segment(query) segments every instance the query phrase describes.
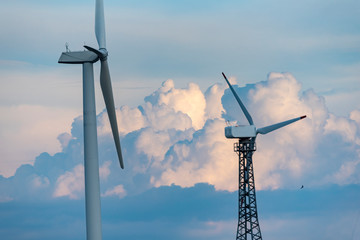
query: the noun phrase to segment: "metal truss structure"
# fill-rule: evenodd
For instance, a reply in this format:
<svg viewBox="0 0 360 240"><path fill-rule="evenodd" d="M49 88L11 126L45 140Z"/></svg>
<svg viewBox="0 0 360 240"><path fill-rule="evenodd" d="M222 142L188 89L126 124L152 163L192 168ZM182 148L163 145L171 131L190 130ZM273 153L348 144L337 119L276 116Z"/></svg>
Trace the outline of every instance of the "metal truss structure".
<svg viewBox="0 0 360 240"><path fill-rule="evenodd" d="M256 199L253 165L252 157L254 152L256 151L255 138L251 138L250 140L246 141L239 139L239 142L234 143L234 151L238 154L239 158L239 178L238 201L238 222L236 240L261 240L262 238L258 219Z"/></svg>

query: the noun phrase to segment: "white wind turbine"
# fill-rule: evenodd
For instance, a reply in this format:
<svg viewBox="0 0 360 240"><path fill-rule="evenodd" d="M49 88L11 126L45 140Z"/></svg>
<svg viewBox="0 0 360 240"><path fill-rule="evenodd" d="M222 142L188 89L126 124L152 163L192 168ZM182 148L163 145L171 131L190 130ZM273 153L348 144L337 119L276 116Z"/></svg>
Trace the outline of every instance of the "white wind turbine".
<svg viewBox="0 0 360 240"><path fill-rule="evenodd" d="M97 135L96 119L95 100L94 79L93 64L99 60L101 61L100 83L110 123L121 168L124 168L117 123L113 96L109 69L107 59L108 53L106 48L105 25L103 0L96 0L95 21L95 33L99 48L98 50L87 46L83 46L90 51L63 52L58 62L66 64L82 64L83 68L83 113L84 135L84 158L85 180L86 222L87 240L102 240L101 221L100 191L99 172Z"/></svg>
<svg viewBox="0 0 360 240"><path fill-rule="evenodd" d="M256 198L254 177L253 162L252 156L256 149L255 143L257 134L266 134L290 124L305 118L307 116L303 116L282 122L258 129L255 126L251 116L226 77L224 73L222 73L223 76L250 125L232 126L225 127L225 134L226 138L233 138L238 139L238 142L234 144L234 151L239 155L239 177L238 200L238 222L236 240L261 240L262 238L258 218Z"/></svg>

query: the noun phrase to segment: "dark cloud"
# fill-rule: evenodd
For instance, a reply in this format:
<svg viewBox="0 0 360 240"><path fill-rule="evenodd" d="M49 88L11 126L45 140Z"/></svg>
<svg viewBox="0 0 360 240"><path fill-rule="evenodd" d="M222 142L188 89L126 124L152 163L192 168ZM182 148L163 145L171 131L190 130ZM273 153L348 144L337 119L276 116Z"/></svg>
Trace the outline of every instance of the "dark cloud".
<svg viewBox="0 0 360 240"><path fill-rule="evenodd" d="M156 240L175 239L223 239L234 236L236 231L237 207L237 192L215 191L214 186L206 184L198 184L193 187L184 188L174 185L150 189L138 195L126 197L122 199L114 198L102 198L103 231L104 239L152 239ZM306 185L304 189L268 191L258 191L257 196L260 224L264 238L271 239L321 239L321 233L328 239L355 239L360 236L360 209L358 205L360 198L360 188L356 185L341 186L329 185L325 187L314 189L308 189ZM49 239L80 239L85 237L85 209L83 200L63 200L41 201L29 203L16 201L0 204L0 231L4 239Z"/></svg>

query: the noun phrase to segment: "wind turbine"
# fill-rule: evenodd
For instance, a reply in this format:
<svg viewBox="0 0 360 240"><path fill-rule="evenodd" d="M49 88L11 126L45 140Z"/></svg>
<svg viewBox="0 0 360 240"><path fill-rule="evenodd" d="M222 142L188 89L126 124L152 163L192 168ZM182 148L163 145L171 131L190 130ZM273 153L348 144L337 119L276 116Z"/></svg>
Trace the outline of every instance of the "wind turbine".
<svg viewBox="0 0 360 240"><path fill-rule="evenodd" d="M99 178L98 147L97 140L96 114L95 103L94 78L93 64L99 60L101 61L100 83L106 107L108 114L117 153L121 168L124 168L117 123L111 82L109 68L107 60L108 53L106 47L105 24L103 0L96 0L95 21L95 33L99 48L98 50L88 46L84 46L88 51L79 51L73 52L67 51L62 53L58 62L66 64L82 64L83 68L83 109L84 143L84 159L85 181L86 226L87 236L87 240L102 240L101 227L100 185Z"/></svg>
<svg viewBox="0 0 360 240"><path fill-rule="evenodd" d="M238 201L238 223L236 240L245 240L249 239L254 240L261 240L262 238L258 218L255 189L252 155L256 149L255 142L257 134L266 134L290 124L297 121L305 118L307 116L303 116L282 122L258 129L255 126L251 116L228 80L224 73L222 73L229 87L250 125L236 126L231 126L225 127L225 136L230 139L234 138L238 139L238 142L234 144L234 151L239 155L239 178Z"/></svg>

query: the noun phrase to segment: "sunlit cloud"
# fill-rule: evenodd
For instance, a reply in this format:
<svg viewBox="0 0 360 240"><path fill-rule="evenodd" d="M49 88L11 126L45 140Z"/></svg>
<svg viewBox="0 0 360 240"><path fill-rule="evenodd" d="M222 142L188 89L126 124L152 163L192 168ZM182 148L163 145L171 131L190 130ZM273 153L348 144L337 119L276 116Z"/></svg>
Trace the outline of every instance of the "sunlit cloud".
<svg viewBox="0 0 360 240"><path fill-rule="evenodd" d="M123 186L124 185L118 185L113 188L108 190L103 194L102 195L103 197L114 196L119 196L117 197L122 198L126 196L126 191Z"/></svg>
<svg viewBox="0 0 360 240"><path fill-rule="evenodd" d="M226 139L224 135L227 120L234 124L247 124L245 118L231 93L224 84L217 83L209 87L204 94L194 82L183 88L176 88L173 80L167 80L137 107L122 106L116 110L121 137L126 168L123 174L119 169L106 110L98 114L100 170L104 197L115 195L121 197L154 187L177 185L183 187L190 187L203 182L213 185L216 190L237 191L238 157L233 151L234 140ZM257 136L257 150L253 155L257 190L296 188L301 185L314 186L330 184L352 184L359 182L358 176L360 169L359 154L360 150L359 111L355 109L348 117L341 117L329 112L325 100L311 89L303 91L301 85L291 73L270 73L266 81L241 87L234 85L253 118L257 127L261 127L304 115L308 115L305 119L268 134ZM60 143L58 153L53 156L45 155L38 156L33 167L27 166L27 170L15 175L15 179L31 179L33 190L41 194L51 191L52 198L65 197L72 199L81 198L83 193L83 172L82 117L78 117L73 120L71 133L62 133L57 137ZM328 154L334 146L338 146L337 152L342 156ZM7 187L16 185L16 181L7 181ZM13 193L4 197L24 196ZM120 184L125 191L120 190ZM198 104L200 111L196 111Z"/></svg>
<svg viewBox="0 0 360 240"><path fill-rule="evenodd" d="M72 171L68 171L66 172L57 179L56 186L53 196L56 197L63 197L67 196L71 199L76 199L80 198L79 194L83 195L84 187L84 169L83 165L77 165Z"/></svg>

